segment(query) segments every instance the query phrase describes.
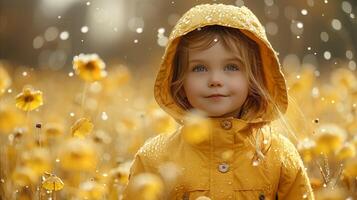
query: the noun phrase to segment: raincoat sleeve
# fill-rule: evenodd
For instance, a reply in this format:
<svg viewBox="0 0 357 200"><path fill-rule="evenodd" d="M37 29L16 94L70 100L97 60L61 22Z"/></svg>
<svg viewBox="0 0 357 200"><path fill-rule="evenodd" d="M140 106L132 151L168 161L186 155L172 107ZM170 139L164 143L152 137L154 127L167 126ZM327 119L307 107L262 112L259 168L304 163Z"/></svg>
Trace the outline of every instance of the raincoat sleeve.
<svg viewBox="0 0 357 200"><path fill-rule="evenodd" d="M135 198L134 194L131 194L130 191L130 187L132 183L132 178L141 173L145 172L145 169L143 161L140 155L138 154L136 154L132 163L129 174L128 181L127 185L125 187L123 192L123 196L122 200L130 200L135 199Z"/></svg>
<svg viewBox="0 0 357 200"><path fill-rule="evenodd" d="M293 144L292 144L286 137L284 143L282 151L282 161L280 178L279 182L277 195L279 200L302 200L300 199L314 200L314 196L313 193L308 176L301 158L297 150Z"/></svg>

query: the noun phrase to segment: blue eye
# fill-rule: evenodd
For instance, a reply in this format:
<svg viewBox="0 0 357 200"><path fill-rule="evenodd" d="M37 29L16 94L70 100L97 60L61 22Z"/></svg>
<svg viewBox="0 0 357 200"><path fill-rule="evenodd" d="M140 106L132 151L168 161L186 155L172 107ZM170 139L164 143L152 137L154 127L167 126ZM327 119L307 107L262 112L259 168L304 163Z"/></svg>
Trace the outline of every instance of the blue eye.
<svg viewBox="0 0 357 200"><path fill-rule="evenodd" d="M202 65L198 65L196 66L191 70L195 72L199 72L206 71L207 70L205 66Z"/></svg>
<svg viewBox="0 0 357 200"><path fill-rule="evenodd" d="M240 68L236 65L234 64L230 64L226 66L225 69L226 71L226 69L232 71L238 71L239 69Z"/></svg>

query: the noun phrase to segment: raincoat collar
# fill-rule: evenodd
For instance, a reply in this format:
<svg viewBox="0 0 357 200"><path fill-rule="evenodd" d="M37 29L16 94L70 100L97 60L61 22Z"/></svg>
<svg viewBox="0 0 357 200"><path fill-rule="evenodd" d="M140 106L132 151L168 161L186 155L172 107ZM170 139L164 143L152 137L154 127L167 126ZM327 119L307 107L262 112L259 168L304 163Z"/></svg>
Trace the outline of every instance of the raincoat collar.
<svg viewBox="0 0 357 200"><path fill-rule="evenodd" d="M251 136L252 131L252 127L250 123L244 120L232 117L219 117L217 118L209 118L210 124L210 130L209 137L205 140L199 143L194 144L190 143L190 145L201 150L205 151L209 151L213 148L214 149L219 149L226 148L228 151L230 147L233 149L242 147L248 145L248 137Z"/></svg>

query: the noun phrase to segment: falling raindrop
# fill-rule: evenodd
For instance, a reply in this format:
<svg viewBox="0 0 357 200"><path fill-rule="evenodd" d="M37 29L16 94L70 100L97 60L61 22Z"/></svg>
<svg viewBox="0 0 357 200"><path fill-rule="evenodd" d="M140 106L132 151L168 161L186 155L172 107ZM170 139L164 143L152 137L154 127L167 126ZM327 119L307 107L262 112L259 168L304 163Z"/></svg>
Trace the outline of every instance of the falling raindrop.
<svg viewBox="0 0 357 200"><path fill-rule="evenodd" d="M136 31L138 33L142 33L143 32L143 28L137 28Z"/></svg>
<svg viewBox="0 0 357 200"><path fill-rule="evenodd" d="M69 77L73 77L74 75L74 73L73 72L69 72L68 75Z"/></svg>
<svg viewBox="0 0 357 200"><path fill-rule="evenodd" d="M254 166L258 166L259 165L259 161L258 160L254 160L252 164Z"/></svg>
<svg viewBox="0 0 357 200"><path fill-rule="evenodd" d="M42 36L38 36L34 38L33 43L33 47L34 49L38 49L42 47L44 43L44 40Z"/></svg>
<svg viewBox="0 0 357 200"><path fill-rule="evenodd" d="M352 60L351 60L348 65L349 69L353 71L357 70L356 69L356 62Z"/></svg>
<svg viewBox="0 0 357 200"><path fill-rule="evenodd" d="M108 116L106 112L102 112L101 117L102 120L105 121L108 119Z"/></svg>
<svg viewBox="0 0 357 200"><path fill-rule="evenodd" d="M319 89L316 87L313 88L311 93L312 93L312 97L317 98L319 96ZM317 120L315 119L315 120ZM315 122L317 122L315 121Z"/></svg>
<svg viewBox="0 0 357 200"><path fill-rule="evenodd" d="M341 7L342 5L342 10L346 13L351 13L352 11L352 7L350 3L351 2L345 1L343 1Z"/></svg>
<svg viewBox="0 0 357 200"><path fill-rule="evenodd" d="M342 28L342 24L341 24L340 20L336 19L333 19L331 22L331 24L333 28L333 29L338 30L340 30Z"/></svg>
<svg viewBox="0 0 357 200"><path fill-rule="evenodd" d="M307 193L303 194L302 198L303 196L303 199L305 199L307 198L307 194L305 194Z"/></svg>
<svg viewBox="0 0 357 200"><path fill-rule="evenodd" d="M163 28L159 28L158 31L159 34L164 34L165 33L165 29Z"/></svg>
<svg viewBox="0 0 357 200"><path fill-rule="evenodd" d="M274 1L272 0L264 0L264 1L267 6L271 6L274 5Z"/></svg>
<svg viewBox="0 0 357 200"><path fill-rule="evenodd" d="M347 50L346 53L346 58L350 60L353 58L353 52L351 50Z"/></svg>
<svg viewBox="0 0 357 200"><path fill-rule="evenodd" d="M274 22L268 22L265 27L267 33L271 35L276 35L278 32L278 25Z"/></svg>
<svg viewBox="0 0 357 200"><path fill-rule="evenodd" d="M87 33L89 30L88 26L84 26L82 27L81 28L81 32L83 33Z"/></svg>
<svg viewBox="0 0 357 200"><path fill-rule="evenodd" d="M330 60L331 58L331 52L327 51L324 52L324 57L326 60Z"/></svg>
<svg viewBox="0 0 357 200"><path fill-rule="evenodd" d="M134 43L138 43L138 39L136 39L135 38Z"/></svg>
<svg viewBox="0 0 357 200"><path fill-rule="evenodd" d="M60 39L63 40L67 40L69 37L69 33L66 31L64 31L60 33Z"/></svg>
<svg viewBox="0 0 357 200"><path fill-rule="evenodd" d="M23 72L22 73L23 76L27 76L28 74L29 73L25 71Z"/></svg>
<svg viewBox="0 0 357 200"><path fill-rule="evenodd" d="M160 37L159 37L157 41L159 46L164 47L165 47L168 41L168 38L164 36Z"/></svg>
<svg viewBox="0 0 357 200"><path fill-rule="evenodd" d="M91 5L91 2L87 1L89 2L86 2L87 7L88 6Z"/></svg>
<svg viewBox="0 0 357 200"><path fill-rule="evenodd" d="M236 0L235 4L237 4L235 5L239 7L244 6L244 1L242 0Z"/></svg>
<svg viewBox="0 0 357 200"><path fill-rule="evenodd" d="M307 15L308 13L309 12L305 9L302 9L301 12L302 15Z"/></svg>
<svg viewBox="0 0 357 200"><path fill-rule="evenodd" d="M298 28L301 29L303 28L303 23L302 22L298 22L297 25Z"/></svg>
<svg viewBox="0 0 357 200"><path fill-rule="evenodd" d="M55 27L51 27L47 28L44 34L44 37L46 41L52 41L56 39L58 35L58 31L59 32L57 28Z"/></svg>
<svg viewBox="0 0 357 200"><path fill-rule="evenodd" d="M329 36L327 32L321 32L320 37L323 42L327 42L329 40Z"/></svg>

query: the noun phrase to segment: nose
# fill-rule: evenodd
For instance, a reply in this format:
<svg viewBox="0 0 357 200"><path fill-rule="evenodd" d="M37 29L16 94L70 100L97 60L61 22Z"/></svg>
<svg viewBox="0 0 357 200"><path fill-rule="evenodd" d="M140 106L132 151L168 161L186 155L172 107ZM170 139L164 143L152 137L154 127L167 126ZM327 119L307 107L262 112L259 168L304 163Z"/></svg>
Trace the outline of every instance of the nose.
<svg viewBox="0 0 357 200"><path fill-rule="evenodd" d="M209 78L208 84L209 82L209 87L221 87L223 84L222 79L219 73L217 72L212 72Z"/></svg>

